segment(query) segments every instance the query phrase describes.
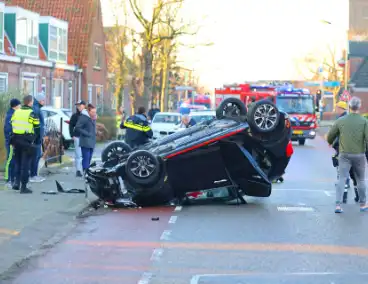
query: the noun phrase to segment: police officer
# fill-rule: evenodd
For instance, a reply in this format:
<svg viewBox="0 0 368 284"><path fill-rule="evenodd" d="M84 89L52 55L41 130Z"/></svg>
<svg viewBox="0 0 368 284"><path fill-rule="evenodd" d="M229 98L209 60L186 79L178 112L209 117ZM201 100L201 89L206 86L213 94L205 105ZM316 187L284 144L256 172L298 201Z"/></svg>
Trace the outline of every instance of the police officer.
<svg viewBox="0 0 368 284"><path fill-rule="evenodd" d="M16 164L18 165L15 170L15 181L13 187L14 191L20 189L20 193L33 193L27 186L29 179L29 175L32 157L36 149L35 141L40 133L40 120L34 113L32 108L33 104L33 98L30 94L23 98L23 106L19 109L15 111L11 119L12 133L11 142L14 148L15 158Z"/></svg>
<svg viewBox="0 0 368 284"><path fill-rule="evenodd" d="M137 147L144 144L148 142L149 138L152 138L153 134L151 127L149 125L146 114L146 111L144 107L138 107L138 113L129 117L123 122L121 123L120 128L126 128L125 142L133 148Z"/></svg>

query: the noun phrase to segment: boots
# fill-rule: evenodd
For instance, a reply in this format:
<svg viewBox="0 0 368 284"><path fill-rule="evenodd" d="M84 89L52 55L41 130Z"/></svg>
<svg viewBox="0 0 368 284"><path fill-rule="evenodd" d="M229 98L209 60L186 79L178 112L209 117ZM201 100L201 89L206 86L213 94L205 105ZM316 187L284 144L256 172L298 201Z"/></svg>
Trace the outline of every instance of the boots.
<svg viewBox="0 0 368 284"><path fill-rule="evenodd" d="M27 187L27 184L22 184L21 188L20 189L20 194L29 194L33 192L32 190Z"/></svg>
<svg viewBox="0 0 368 284"><path fill-rule="evenodd" d="M348 194L347 190L345 193L344 191L343 198L343 203L347 204L345 203L347 203Z"/></svg>

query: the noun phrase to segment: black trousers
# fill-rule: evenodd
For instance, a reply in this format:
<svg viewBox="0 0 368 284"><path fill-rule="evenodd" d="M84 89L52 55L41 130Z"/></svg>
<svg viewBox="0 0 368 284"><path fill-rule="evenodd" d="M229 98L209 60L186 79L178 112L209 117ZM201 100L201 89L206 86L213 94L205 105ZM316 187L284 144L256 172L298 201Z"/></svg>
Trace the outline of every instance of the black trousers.
<svg viewBox="0 0 368 284"><path fill-rule="evenodd" d="M30 172L31 162L33 155L33 151L29 151L31 146L20 145L16 145L14 151L14 157L16 165L15 170L15 184L18 185L22 184L22 186L26 186L29 180L29 176Z"/></svg>

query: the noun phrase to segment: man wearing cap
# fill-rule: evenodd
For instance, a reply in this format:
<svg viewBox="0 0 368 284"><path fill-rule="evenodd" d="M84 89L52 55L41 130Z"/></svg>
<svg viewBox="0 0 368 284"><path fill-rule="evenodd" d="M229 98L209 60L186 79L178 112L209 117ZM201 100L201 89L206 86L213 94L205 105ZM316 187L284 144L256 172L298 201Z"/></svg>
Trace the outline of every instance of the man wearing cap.
<svg viewBox="0 0 368 284"><path fill-rule="evenodd" d="M33 110L35 116L39 118L40 124L40 128L39 135L36 136L35 145L36 149L33 156L31 164L30 173L30 182L41 182L45 180L44 178L39 176L38 173L38 168L39 162L42 156L42 146L44 135L44 130L45 124L43 115L41 109L44 105L46 100L46 97L44 93L39 93L34 97Z"/></svg>
<svg viewBox="0 0 368 284"><path fill-rule="evenodd" d="M78 177L82 177L82 153L80 145L80 135L81 134L76 131L75 132L75 127L80 116L82 111L86 108L86 102L82 100L76 103L76 112L71 116L69 126L69 132L74 141L75 151L75 158L76 176Z"/></svg>
<svg viewBox="0 0 368 284"><path fill-rule="evenodd" d="M11 189L14 182L14 171L15 167L14 154L13 147L10 142L11 141L12 131L11 119L15 111L16 110L20 108L21 104L21 102L17 99L12 99L10 102L10 107L6 114L4 125L4 130L5 144L7 152L7 160L5 170L5 175L4 177L7 182L7 186Z"/></svg>
<svg viewBox="0 0 368 284"><path fill-rule="evenodd" d="M346 102L344 101L339 101L336 105L336 107L337 119L347 115L348 106ZM348 190L350 187L350 180L351 179L347 178L345 186L345 191L343 197L343 203L347 203L348 191ZM337 137L332 145L336 152L335 154L335 158L337 158L339 154L339 137ZM358 195L357 191L356 190L356 195ZM338 166L337 169L338 171Z"/></svg>

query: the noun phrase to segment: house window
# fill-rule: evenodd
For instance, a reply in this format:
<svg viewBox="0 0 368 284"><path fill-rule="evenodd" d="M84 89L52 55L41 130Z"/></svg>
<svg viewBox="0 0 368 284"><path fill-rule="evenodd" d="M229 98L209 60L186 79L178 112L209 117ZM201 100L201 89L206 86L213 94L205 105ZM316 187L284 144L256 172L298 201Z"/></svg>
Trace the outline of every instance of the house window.
<svg viewBox="0 0 368 284"><path fill-rule="evenodd" d="M73 81L68 81L68 91L69 107L71 109L73 109Z"/></svg>
<svg viewBox="0 0 368 284"><path fill-rule="evenodd" d="M62 107L63 107L63 85L64 81L61 79L53 79L53 86L52 99L53 107L58 109Z"/></svg>
<svg viewBox="0 0 368 284"><path fill-rule="evenodd" d="M44 94L46 94L46 78L44 77L42 77L41 89Z"/></svg>
<svg viewBox="0 0 368 284"><path fill-rule="evenodd" d="M103 103L104 103L103 100L103 86L99 85L96 85L96 104L97 110L102 111L103 111L104 106Z"/></svg>
<svg viewBox="0 0 368 284"><path fill-rule="evenodd" d="M90 84L88 86L88 99L89 103L93 103L93 86L94 85Z"/></svg>
<svg viewBox="0 0 368 284"><path fill-rule="evenodd" d="M32 76L24 76L22 79L22 89L23 95L30 95L35 96L36 92L36 78Z"/></svg>
<svg viewBox="0 0 368 284"><path fill-rule="evenodd" d="M8 91L8 73L0 73L0 93L4 93Z"/></svg>
<svg viewBox="0 0 368 284"><path fill-rule="evenodd" d="M95 63L94 67L99 68L101 68L101 45L99 44L95 44L94 47L94 51Z"/></svg>
<svg viewBox="0 0 368 284"><path fill-rule="evenodd" d="M20 55L35 57L38 57L38 40L39 30L38 23L36 20L25 17L18 17L16 24L16 46L17 54Z"/></svg>
<svg viewBox="0 0 368 284"><path fill-rule="evenodd" d="M67 61L67 30L50 25L49 36L50 45L49 52L49 57L51 60L65 62Z"/></svg>

